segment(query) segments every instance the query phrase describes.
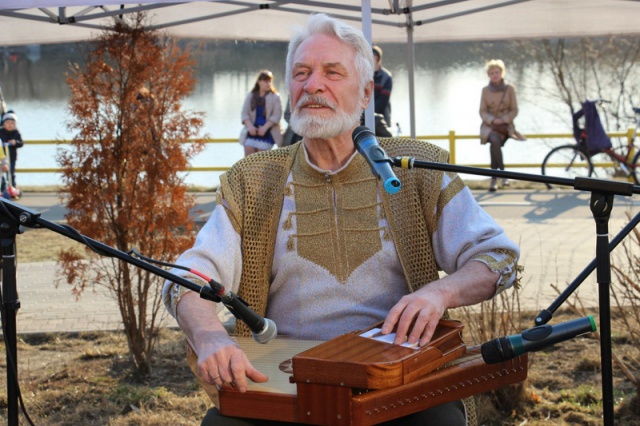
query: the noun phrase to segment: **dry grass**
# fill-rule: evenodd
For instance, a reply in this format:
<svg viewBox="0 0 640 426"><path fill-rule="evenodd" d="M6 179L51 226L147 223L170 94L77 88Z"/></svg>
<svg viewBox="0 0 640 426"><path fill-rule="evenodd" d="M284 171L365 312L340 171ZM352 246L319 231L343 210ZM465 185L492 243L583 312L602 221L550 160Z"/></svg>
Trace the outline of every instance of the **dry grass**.
<svg viewBox="0 0 640 426"><path fill-rule="evenodd" d="M199 419L209 406L209 399L198 390L198 386L184 362L184 350L181 335L177 330L161 330L154 372L151 377L143 380L131 375L125 338L121 333L34 334L21 336L18 348L22 394L30 417L38 425L186 425L199 424ZM6 411L6 391L0 394L0 406ZM6 412L0 418L6 423Z"/></svg>
<svg viewBox="0 0 640 426"><path fill-rule="evenodd" d="M17 256L18 262L30 262L57 261L58 257L58 252L64 249L72 249L82 253L84 250L84 245L47 229L37 229L27 228L24 232L16 237Z"/></svg>
<svg viewBox="0 0 640 426"><path fill-rule="evenodd" d="M100 332L65 334L33 334L20 336L19 346L20 384L29 415L37 425L198 425L210 402L199 388L185 362L183 339L179 330L165 329L160 332L158 348L151 378L141 379L132 375L127 355L127 346L123 334L114 332ZM598 341L591 336L571 340L530 356L531 362L528 379L523 387L506 389L500 393L479 395L479 415L483 425L521 425L526 420L526 425L600 425L602 414ZM640 426L640 417L629 404L633 388L616 372L615 381L617 424ZM6 392L3 388L0 392L0 406L5 412L0 415L0 422L6 422ZM618 336L614 343L622 350L626 344L623 336ZM4 383L6 364L1 360L0 382ZM554 319L560 322L570 319L568 314L560 314Z"/></svg>

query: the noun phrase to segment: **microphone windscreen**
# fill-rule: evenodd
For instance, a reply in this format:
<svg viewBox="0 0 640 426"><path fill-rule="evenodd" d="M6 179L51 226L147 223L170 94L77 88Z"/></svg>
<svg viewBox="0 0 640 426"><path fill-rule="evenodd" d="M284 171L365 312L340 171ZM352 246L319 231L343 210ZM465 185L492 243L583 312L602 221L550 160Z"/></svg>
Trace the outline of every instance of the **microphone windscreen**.
<svg viewBox="0 0 640 426"><path fill-rule="evenodd" d="M513 358L513 352L510 347L510 343L506 337L502 337L485 343L481 345L481 352L483 360L488 364L493 364L505 361Z"/></svg>
<svg viewBox="0 0 640 426"><path fill-rule="evenodd" d="M253 337L255 341L261 344L265 344L274 339L277 335L277 327L274 321L264 317L265 324L263 330L259 333L253 333Z"/></svg>
<svg viewBox="0 0 640 426"><path fill-rule="evenodd" d="M497 340L492 340L481 345L481 354L484 361L488 364L492 364L497 363L502 361L502 353L500 349L499 344Z"/></svg>

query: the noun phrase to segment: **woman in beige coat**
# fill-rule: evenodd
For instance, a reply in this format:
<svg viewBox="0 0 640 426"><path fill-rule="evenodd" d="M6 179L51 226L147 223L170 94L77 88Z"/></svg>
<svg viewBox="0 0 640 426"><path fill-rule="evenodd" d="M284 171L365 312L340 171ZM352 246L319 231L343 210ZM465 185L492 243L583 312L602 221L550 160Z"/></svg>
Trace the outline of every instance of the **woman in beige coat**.
<svg viewBox="0 0 640 426"><path fill-rule="evenodd" d="M273 74L266 69L260 72L253 88L244 101L241 118L244 126L239 139L239 143L244 146L246 156L259 151L269 150L275 145L282 146L283 136L279 125L282 115L282 108L280 96L273 85Z"/></svg>
<svg viewBox="0 0 640 426"><path fill-rule="evenodd" d="M493 59L486 63L486 70L489 77L489 84L482 89L480 112L482 120L480 132L482 144L490 143L491 169L505 170L501 148L509 137L519 140L525 140L525 138L515 130L514 121L518 111L515 89L512 84L507 84L504 79L505 73L505 66L502 60ZM497 178L491 178L490 191L497 191ZM502 186L508 186L508 180L502 179Z"/></svg>

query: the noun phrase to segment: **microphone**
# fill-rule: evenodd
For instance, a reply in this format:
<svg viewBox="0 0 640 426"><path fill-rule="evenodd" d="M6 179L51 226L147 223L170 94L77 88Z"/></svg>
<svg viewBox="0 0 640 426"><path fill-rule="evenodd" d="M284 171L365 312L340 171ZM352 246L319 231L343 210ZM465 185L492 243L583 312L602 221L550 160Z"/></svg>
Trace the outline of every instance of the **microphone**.
<svg viewBox="0 0 640 426"><path fill-rule="evenodd" d="M509 360L528 352L537 351L543 349L556 343L564 341L586 333L593 332L597 329L593 316L589 316L554 325L555 326L545 325L537 326L524 331L520 334L503 337L487 342L481 345L481 352L483 360L488 364L493 364Z"/></svg>
<svg viewBox="0 0 640 426"><path fill-rule="evenodd" d="M277 327L274 321L260 316L249 307L248 303L232 292L227 290L225 287L211 279L208 286L201 286L200 297L217 302L221 303L238 319L244 322L252 332L252 336L256 342L263 344L267 343L277 336Z"/></svg>
<svg viewBox="0 0 640 426"><path fill-rule="evenodd" d="M228 292L220 297L221 301L231 312L235 317L243 321L249 328L255 341L261 344L265 344L275 338L277 334L277 327L274 321L262 317L249 308L248 304L238 296L231 292Z"/></svg>
<svg viewBox="0 0 640 426"><path fill-rule="evenodd" d="M355 146L359 153L365 158L369 165L373 174L382 181L385 191L389 194L396 194L401 188L401 182L395 175L391 167L392 161L380 146L373 132L368 128L364 126L360 126L353 130L352 136Z"/></svg>

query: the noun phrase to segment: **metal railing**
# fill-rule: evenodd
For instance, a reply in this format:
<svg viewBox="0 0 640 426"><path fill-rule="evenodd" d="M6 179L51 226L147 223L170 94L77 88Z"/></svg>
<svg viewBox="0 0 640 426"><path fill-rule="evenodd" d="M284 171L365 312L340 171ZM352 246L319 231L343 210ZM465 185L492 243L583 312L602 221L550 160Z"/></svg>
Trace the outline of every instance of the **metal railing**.
<svg viewBox="0 0 640 426"><path fill-rule="evenodd" d="M457 164L456 160L456 149L458 142L471 141L477 142L479 139L479 135L470 135L458 134L454 131L450 131L447 135L433 135L417 136L417 139L432 141L448 141L448 149L450 153L450 164ZM527 140L544 139L570 139L570 143L575 141L573 134L561 133L550 133L548 134L527 134ZM223 172L229 169L231 165L227 166L189 167L185 171L192 172ZM23 168L17 167L16 172L23 173L60 173L60 168ZM23 143L26 145L68 145L67 141L43 140L30 140ZM205 139L205 144L217 144L238 143L238 139L234 138ZM541 166L541 162L534 163L507 163L505 167L512 168L536 168ZM625 138L630 139L633 134L633 127L624 132L614 132L608 133L609 137L616 138ZM487 163L481 164L475 164L458 164L464 166L486 168L490 166Z"/></svg>

